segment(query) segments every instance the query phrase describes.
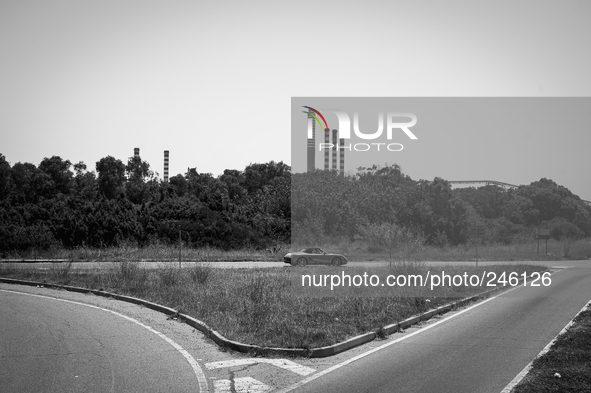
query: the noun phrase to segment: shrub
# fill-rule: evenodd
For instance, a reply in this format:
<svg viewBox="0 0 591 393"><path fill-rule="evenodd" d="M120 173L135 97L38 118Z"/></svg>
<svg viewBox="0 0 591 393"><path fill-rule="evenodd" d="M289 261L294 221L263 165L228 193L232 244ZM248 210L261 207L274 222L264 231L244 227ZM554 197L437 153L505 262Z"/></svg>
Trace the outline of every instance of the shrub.
<svg viewBox="0 0 591 393"><path fill-rule="evenodd" d="M192 281L199 284L204 285L206 284L209 277L213 270L213 269L209 263L205 264L195 264L188 268L187 270Z"/></svg>

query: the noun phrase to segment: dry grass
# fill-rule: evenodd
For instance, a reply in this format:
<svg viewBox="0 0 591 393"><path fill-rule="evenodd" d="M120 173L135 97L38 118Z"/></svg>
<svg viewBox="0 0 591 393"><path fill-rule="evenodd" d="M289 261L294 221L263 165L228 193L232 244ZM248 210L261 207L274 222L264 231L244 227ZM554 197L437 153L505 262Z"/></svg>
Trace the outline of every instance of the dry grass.
<svg viewBox="0 0 591 393"><path fill-rule="evenodd" d="M373 249L369 252L367 243L363 241L354 241L343 240L322 244L302 244L282 245L262 250L247 248L236 250L222 250L209 247L197 248L181 248L181 261L206 262L231 261L282 261L285 254L305 247L318 246L328 251L343 254L353 261L388 261L390 257L389 249ZM52 259L72 261L128 261L132 262L143 261L174 262L179 260L179 248L175 246L155 245L144 247L138 247L131 244L126 244L119 247L98 249L82 247L71 249L56 248L45 251L32 250L26 253L7 255L5 259ZM541 240L538 253L537 241L506 245L497 244L491 245L479 245L478 250L478 259L484 261L511 261L530 260L591 259L591 239L582 239L571 242L565 242L550 239L548 243L548 254L546 255L546 242ZM411 248L402 246L393 249L392 261L470 261L476 259L477 249L475 245L462 245L453 247L442 247L424 246Z"/></svg>
<svg viewBox="0 0 591 393"><path fill-rule="evenodd" d="M205 263L178 268L176 263L164 263L158 268L143 268L140 263L124 261L111 264L110 268L92 271L79 271L72 269L68 263L58 264L48 270L21 268L16 264L0 263L0 276L66 284L109 291L141 298L171 307L201 320L228 338L246 343L272 347L309 348L330 345L369 331L383 331L383 327L457 299L479 293L490 288L452 288L444 296L430 297L423 292L410 296L365 296L356 291L335 296L320 296L311 292L303 295L301 288L294 288L303 272L314 274L339 273L335 269L328 267L245 269L216 269ZM407 262L398 264L391 270L386 271L392 274L426 274L425 264ZM488 271L539 271L545 268L520 265L510 266L504 265L495 267L486 266ZM447 274L459 274L466 269L458 267L454 270L449 266L445 268ZM343 267L344 271L350 274L363 273L359 268ZM437 269L430 268L432 274Z"/></svg>
<svg viewBox="0 0 591 393"><path fill-rule="evenodd" d="M546 256L546 244L544 240L540 240L538 253L538 243L534 239L530 242L506 245L502 244L480 245L477 250L476 245L466 245L441 247L425 246L417 249L410 253L404 249L393 249L393 261L475 261L478 251L478 260L485 261L517 261L554 260L569 259L574 260L591 259L591 239L587 238L569 242L565 246L565 242L551 239L548 242L548 252ZM389 261L389 249L376 250L368 252L367 243L360 241L349 242L344 240L320 245L292 244L291 251L311 246L318 246L327 251L345 254L351 261Z"/></svg>
<svg viewBox="0 0 591 393"><path fill-rule="evenodd" d="M179 260L179 256L182 261L206 262L229 261L281 261L287 247L283 246L274 248L257 250L253 248L248 248L237 250L222 250L210 247L194 248L182 247L179 254L179 246L152 245L145 247L139 247L127 244L119 247L101 248L95 248L79 247L72 249L55 248L45 251L33 250L23 253L8 255L3 259L29 259L33 260L44 259L79 261L129 261L133 262L142 261L155 261L170 262Z"/></svg>

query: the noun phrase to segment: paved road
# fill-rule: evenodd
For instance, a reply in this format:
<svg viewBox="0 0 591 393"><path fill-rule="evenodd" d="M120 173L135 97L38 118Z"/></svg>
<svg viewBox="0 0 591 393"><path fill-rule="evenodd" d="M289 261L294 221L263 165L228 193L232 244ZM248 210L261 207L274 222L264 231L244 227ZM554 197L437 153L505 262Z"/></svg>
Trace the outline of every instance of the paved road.
<svg viewBox="0 0 591 393"><path fill-rule="evenodd" d="M529 263L570 268L554 275L551 288L520 288L435 326L409 329L405 334L396 334L386 341L377 341L330 358L322 359L295 359L298 363L319 370L308 376L301 376L264 363L246 367L242 365L204 371L212 384L236 379L252 377L276 388L284 389L299 381L321 374L330 368L382 344L395 344L341 367L299 387L294 391L385 392L449 391L458 392L499 392L558 332L591 297L591 261L550 261ZM142 327L107 312L52 300L14 294L0 290L0 392L75 391L197 391L197 379L187 360L166 341ZM201 364L243 357L236 354L219 351L215 345L209 344L189 349ZM203 340L199 333L187 333L183 346L187 348ZM283 266L282 263L252 262L251 266ZM221 263L220 267L242 267L251 263ZM351 266L377 266L385 263L351 263ZM63 292L73 301L85 295ZM53 293L47 289L30 288L31 291ZM157 330L166 329L166 323L161 323ZM427 265L439 265L443 263L432 262ZM207 355L202 351L211 346Z"/></svg>
<svg viewBox="0 0 591 393"><path fill-rule="evenodd" d="M188 358L161 336L130 320L108 311L46 297L0 290L0 389L1 393L53 392L199 392L198 377Z"/></svg>
<svg viewBox="0 0 591 393"><path fill-rule="evenodd" d="M587 263L581 266L563 270L552 275L552 285L548 287L521 287L501 295L477 307L431 327L353 362L343 365L292 391L299 392L460 392L474 393L483 392L499 393L575 315L591 298L591 266Z"/></svg>

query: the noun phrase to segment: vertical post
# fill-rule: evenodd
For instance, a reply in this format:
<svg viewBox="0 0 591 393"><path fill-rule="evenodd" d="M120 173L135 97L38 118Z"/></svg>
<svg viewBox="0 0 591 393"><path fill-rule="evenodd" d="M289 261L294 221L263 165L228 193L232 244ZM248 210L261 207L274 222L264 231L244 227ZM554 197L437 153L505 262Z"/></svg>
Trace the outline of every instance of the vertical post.
<svg viewBox="0 0 591 393"><path fill-rule="evenodd" d="M548 238L545 239L546 243L546 255L548 255L547 246L548 242Z"/></svg>
<svg viewBox="0 0 591 393"><path fill-rule="evenodd" d="M392 222L390 223L389 232L389 263L390 269L392 266Z"/></svg>
<svg viewBox="0 0 591 393"><path fill-rule="evenodd" d="M539 255L539 237L537 237L537 255Z"/></svg>
<svg viewBox="0 0 591 393"><path fill-rule="evenodd" d="M340 158L340 172L341 176L344 176L345 171L344 168L345 161L344 142L344 138L340 138L340 144L339 142L340 148L340 154L339 152Z"/></svg>
<svg viewBox="0 0 591 393"><path fill-rule="evenodd" d="M169 178L169 152L168 150L164 150L164 182L168 182Z"/></svg>
<svg viewBox="0 0 591 393"><path fill-rule="evenodd" d="M328 147L328 145L330 141L330 131L327 127L324 131L325 131L325 143L324 162L324 170L327 171L329 170L329 158L330 150Z"/></svg>
<svg viewBox="0 0 591 393"><path fill-rule="evenodd" d="M332 167L331 169L336 171L337 169L337 157L338 145L337 147L338 141L338 133L337 129L332 129L333 134L332 143L333 144L332 151Z"/></svg>
<svg viewBox="0 0 591 393"><path fill-rule="evenodd" d="M181 233L181 229L179 227L179 269L181 266L181 260L182 242Z"/></svg>
<svg viewBox="0 0 591 393"><path fill-rule="evenodd" d="M314 172L315 168L315 126L314 119L311 114L313 112L308 112L307 123L308 128L307 149L307 172Z"/></svg>

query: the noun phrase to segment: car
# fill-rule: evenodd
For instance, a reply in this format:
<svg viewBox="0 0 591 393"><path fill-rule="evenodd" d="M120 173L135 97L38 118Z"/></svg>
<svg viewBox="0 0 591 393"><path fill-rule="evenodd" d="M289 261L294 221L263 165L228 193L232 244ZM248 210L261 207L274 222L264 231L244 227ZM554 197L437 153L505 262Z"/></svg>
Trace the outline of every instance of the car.
<svg viewBox="0 0 591 393"><path fill-rule="evenodd" d="M298 251L289 253L284 256L284 263L287 263L293 266L305 266L311 264L322 264L336 266L344 265L348 262L347 258L340 254L330 253L316 247L302 248Z"/></svg>

